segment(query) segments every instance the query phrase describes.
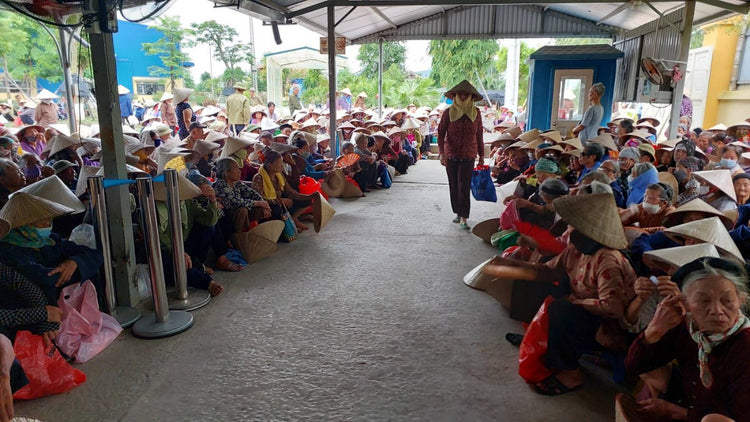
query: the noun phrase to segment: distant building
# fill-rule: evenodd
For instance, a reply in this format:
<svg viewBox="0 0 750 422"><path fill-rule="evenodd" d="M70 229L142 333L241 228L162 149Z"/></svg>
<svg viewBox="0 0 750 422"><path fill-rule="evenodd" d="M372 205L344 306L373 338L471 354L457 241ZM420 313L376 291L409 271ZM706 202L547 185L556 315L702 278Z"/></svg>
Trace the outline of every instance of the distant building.
<svg viewBox="0 0 750 422"><path fill-rule="evenodd" d="M146 55L141 44L155 42L164 36L162 32L144 25L127 21L118 21L118 32L113 35L117 72L118 83L128 88L134 97L148 96L163 92L165 88L165 77L154 77L149 74L148 68L152 66L164 66L158 55Z"/></svg>

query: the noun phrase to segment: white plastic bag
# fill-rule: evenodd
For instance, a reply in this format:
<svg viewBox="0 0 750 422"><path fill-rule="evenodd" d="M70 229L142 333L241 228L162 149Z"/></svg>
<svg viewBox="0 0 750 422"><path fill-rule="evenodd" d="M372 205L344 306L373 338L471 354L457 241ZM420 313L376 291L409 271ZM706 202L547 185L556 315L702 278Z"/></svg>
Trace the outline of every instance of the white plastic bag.
<svg viewBox="0 0 750 422"><path fill-rule="evenodd" d="M89 224L80 224L72 230L69 240L81 246L85 246L92 249L96 249L96 242L95 231L93 226Z"/></svg>

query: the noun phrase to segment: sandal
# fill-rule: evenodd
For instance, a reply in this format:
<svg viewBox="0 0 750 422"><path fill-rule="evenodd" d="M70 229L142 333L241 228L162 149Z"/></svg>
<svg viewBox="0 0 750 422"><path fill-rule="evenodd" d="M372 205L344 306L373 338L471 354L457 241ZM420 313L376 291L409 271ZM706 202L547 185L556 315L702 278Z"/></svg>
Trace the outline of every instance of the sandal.
<svg viewBox="0 0 750 422"><path fill-rule="evenodd" d="M469 225L466 221L464 221L460 223L460 227L463 229L470 230L471 227Z"/></svg>
<svg viewBox="0 0 750 422"><path fill-rule="evenodd" d="M460 221L460 217L456 216L452 221L454 223L458 224Z"/></svg>
<svg viewBox="0 0 750 422"><path fill-rule="evenodd" d="M541 382L534 385L534 389L537 393L548 396L555 396L564 394L572 392L579 390L583 387L583 384L578 384L580 385L571 388L564 385L555 375L552 375L547 378Z"/></svg>
<svg viewBox="0 0 750 422"><path fill-rule="evenodd" d="M519 347L521 344L523 340L524 336L523 334L511 333L506 333L505 338L508 342L514 346Z"/></svg>

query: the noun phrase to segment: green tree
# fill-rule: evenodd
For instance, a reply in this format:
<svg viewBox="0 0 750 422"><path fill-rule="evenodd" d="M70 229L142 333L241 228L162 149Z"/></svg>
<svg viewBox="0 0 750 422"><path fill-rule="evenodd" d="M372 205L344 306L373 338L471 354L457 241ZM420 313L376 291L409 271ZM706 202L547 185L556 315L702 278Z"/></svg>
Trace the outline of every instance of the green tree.
<svg viewBox="0 0 750 422"><path fill-rule="evenodd" d="M369 78L377 78L378 74L379 52L379 47L377 43L369 43L361 46L357 57L362 66L361 70L361 74ZM397 65L400 70L405 71L406 46L401 42L388 42L383 44L383 67L384 71L389 69L393 64Z"/></svg>
<svg viewBox="0 0 750 422"><path fill-rule="evenodd" d="M484 81L499 49L497 42L493 40L432 40L427 51L432 57L432 67L430 76L439 86L448 88L464 79L475 80L477 72L480 78Z"/></svg>
<svg viewBox="0 0 750 422"><path fill-rule="evenodd" d="M7 60L9 72L14 79L20 79L24 81L35 90L36 78L42 78L57 82L62 81L62 71L58 54L53 38L40 24L18 13L6 11L0 11L0 25L3 29L3 36L0 42L0 51L3 59ZM57 33L56 29L50 28L52 34Z"/></svg>
<svg viewBox="0 0 750 422"><path fill-rule="evenodd" d="M213 50L215 57L223 63L225 67L225 71L222 76L228 84L233 84L238 81L246 79L248 74L241 68L241 64L246 63L251 65L253 62L253 57L251 53L251 45L248 43L239 43L234 41L238 36L238 32L233 28L229 26L220 24L214 20L210 20L199 24L192 24L192 33L196 38L196 42L208 44Z"/></svg>
<svg viewBox="0 0 750 422"><path fill-rule="evenodd" d="M520 46L519 71L518 90L518 105L523 105L526 101L528 96L529 82L529 66L528 61L530 56L536 49L521 41ZM502 83L500 89L505 89L505 77L504 75L507 67L508 49L507 47L502 47L498 54L498 58L495 64L496 70L502 73Z"/></svg>
<svg viewBox="0 0 750 422"><path fill-rule="evenodd" d="M167 87L174 89L176 80L185 78L188 74L188 70L182 65L189 60L189 56L181 50L181 47L187 47L193 44L189 39L190 31L182 27L179 17L169 17L163 16L158 18L157 23L149 26L149 29L156 29L162 32L164 36L158 40L152 43L142 43L142 47L146 55L158 55L162 62L163 66L150 66L148 69L150 76L165 77L168 81Z"/></svg>

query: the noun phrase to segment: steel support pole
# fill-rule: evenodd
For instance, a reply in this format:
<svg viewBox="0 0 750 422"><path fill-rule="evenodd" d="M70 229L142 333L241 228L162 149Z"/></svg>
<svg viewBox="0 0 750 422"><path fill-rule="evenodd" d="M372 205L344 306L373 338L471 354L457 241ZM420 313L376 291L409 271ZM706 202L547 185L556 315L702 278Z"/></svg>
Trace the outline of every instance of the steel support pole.
<svg viewBox="0 0 750 422"><path fill-rule="evenodd" d="M163 172L167 198L168 222L172 247L172 260L174 277L175 291L169 295L169 309L173 309L190 311L205 306L211 299L210 292L203 290L189 289L188 285L181 217L177 169L167 169Z"/></svg>
<svg viewBox="0 0 750 422"><path fill-rule="evenodd" d="M379 50L378 73L378 115L381 120L383 116L382 112L383 102L383 41L382 37L378 40Z"/></svg>
<svg viewBox="0 0 750 422"><path fill-rule="evenodd" d="M137 178L137 184L144 235L148 252L151 287L154 309L154 315L141 318L133 327L133 334L138 337L145 338L162 338L180 333L190 328L194 321L192 315L183 311L169 311L163 267L158 228L158 220L154 201L152 181L150 177Z"/></svg>
<svg viewBox="0 0 750 422"><path fill-rule="evenodd" d="M90 196L90 205L95 217L96 230L104 260L103 267L105 282L105 295L108 313L116 319L123 328L127 328L134 324L141 316L141 312L135 308L129 307L118 307L117 304L112 263L108 218L107 217L106 199L103 184L103 176L93 176L88 178L87 182Z"/></svg>
<svg viewBox="0 0 750 422"><path fill-rule="evenodd" d="M63 69L63 77L68 115L69 113L68 124L71 133L78 132L74 102L73 104L74 96L72 90L72 80L70 68L71 65L69 43L69 38L73 37L63 28L58 28L59 38L59 49L60 59Z"/></svg>
<svg viewBox="0 0 750 422"><path fill-rule="evenodd" d="M104 167L105 179L127 179L125 156L123 145L121 118L117 88L116 67L112 35L100 32L96 23L87 29L90 34L91 56L97 58L92 61L97 108L97 114L102 145L102 158L101 163ZM129 199L127 185L118 185L108 188L108 213L114 270L114 274L118 303L124 306L132 306L138 302L137 283L135 277L135 252Z"/></svg>
<svg viewBox="0 0 750 422"><path fill-rule="evenodd" d="M682 78L675 87L673 93L672 109L669 127L668 139L673 139L677 137L677 131L679 123L681 106L686 74L687 64L690 47L690 40L692 32L696 0L687 0L685 3L685 10L680 45L680 53L677 59L680 63L678 65L682 74Z"/></svg>
<svg viewBox="0 0 750 422"><path fill-rule="evenodd" d="M330 111L329 122L329 134L334 141L333 158L337 157L340 153L340 147L341 141L338 137L336 131L336 123L337 117L336 108L336 93L337 89L336 74L335 29L335 7L331 6L327 8L327 18L328 56L328 71L329 93L329 107Z"/></svg>

